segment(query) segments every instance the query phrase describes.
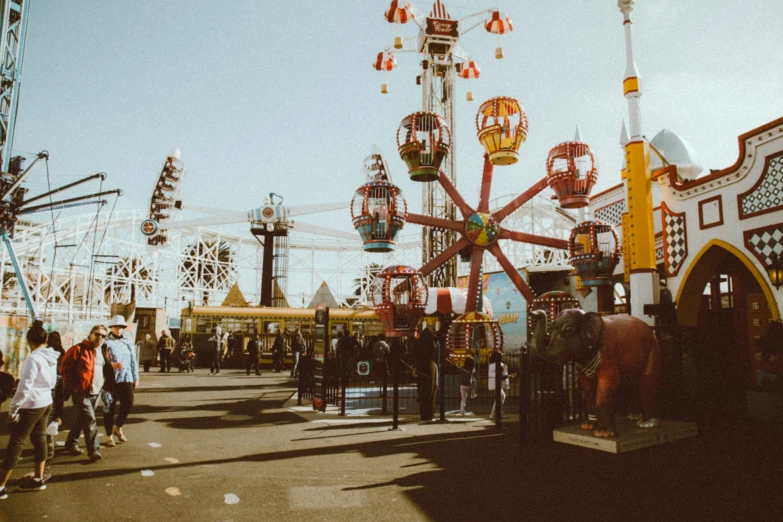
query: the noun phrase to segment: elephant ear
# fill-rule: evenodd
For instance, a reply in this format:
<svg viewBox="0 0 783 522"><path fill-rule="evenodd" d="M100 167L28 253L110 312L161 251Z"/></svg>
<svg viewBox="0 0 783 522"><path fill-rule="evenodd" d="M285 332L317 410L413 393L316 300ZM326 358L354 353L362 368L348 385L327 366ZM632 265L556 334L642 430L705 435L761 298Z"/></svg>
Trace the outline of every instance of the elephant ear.
<svg viewBox="0 0 783 522"><path fill-rule="evenodd" d="M591 346L597 346L601 338L603 330L603 321L600 314L594 312L590 312L583 315L582 335L586 345Z"/></svg>

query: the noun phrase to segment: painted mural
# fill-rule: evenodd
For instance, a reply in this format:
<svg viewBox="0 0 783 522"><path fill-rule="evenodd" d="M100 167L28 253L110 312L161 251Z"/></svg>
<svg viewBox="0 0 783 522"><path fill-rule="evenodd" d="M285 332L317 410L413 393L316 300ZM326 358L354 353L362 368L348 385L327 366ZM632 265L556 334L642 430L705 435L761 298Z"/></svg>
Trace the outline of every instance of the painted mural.
<svg viewBox="0 0 783 522"><path fill-rule="evenodd" d="M527 303L516 287L505 272L497 272L483 275L482 283L483 287L483 297L487 302L487 309L490 314L499 321L503 333L505 353L511 355L517 354L527 339L527 319L526 315ZM467 287L467 278L461 277L458 281L458 287ZM519 273L527 283L528 278L526 272L519 269Z"/></svg>
<svg viewBox="0 0 783 522"><path fill-rule="evenodd" d="M6 316L0 316L0 349L3 353L5 361L3 371L17 377L26 358L29 353L25 337L30 323L28 317ZM63 345L66 350L71 346L86 338L94 325L99 323L94 320L82 320L70 324L60 323L44 323L45 330L50 333L56 331L60 333ZM136 323L129 323L123 335L135 339Z"/></svg>

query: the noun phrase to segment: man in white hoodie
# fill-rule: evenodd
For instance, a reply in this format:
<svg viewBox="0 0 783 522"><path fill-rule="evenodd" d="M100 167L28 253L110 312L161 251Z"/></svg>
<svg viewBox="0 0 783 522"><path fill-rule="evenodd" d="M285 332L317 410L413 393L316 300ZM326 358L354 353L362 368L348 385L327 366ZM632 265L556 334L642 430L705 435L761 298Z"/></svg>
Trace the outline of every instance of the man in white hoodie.
<svg viewBox="0 0 783 522"><path fill-rule="evenodd" d="M7 498L6 484L21 455L25 440L29 436L35 450L35 471L32 479L21 485L27 489L46 490L43 474L47 453L46 429L52 405L52 390L56 383L57 374L56 369L59 353L46 346L47 334L41 321L36 321L27 333L27 339L31 352L25 361L20 376L20 381L15 395L9 407L8 422L11 426L11 433L0 478L0 500Z"/></svg>

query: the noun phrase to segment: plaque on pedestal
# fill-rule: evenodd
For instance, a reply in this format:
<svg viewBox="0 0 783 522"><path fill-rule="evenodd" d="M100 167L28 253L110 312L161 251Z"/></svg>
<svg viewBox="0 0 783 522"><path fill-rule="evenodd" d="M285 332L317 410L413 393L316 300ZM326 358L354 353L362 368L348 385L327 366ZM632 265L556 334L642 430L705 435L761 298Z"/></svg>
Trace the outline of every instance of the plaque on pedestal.
<svg viewBox="0 0 783 522"><path fill-rule="evenodd" d="M636 426L636 422L621 418L617 418L618 437L606 438L594 437L591 430L582 430L578 424L553 430L553 438L554 442L560 442L612 453L622 453L663 444L677 440L698 436L698 428L695 423L661 420L659 428L640 428Z"/></svg>

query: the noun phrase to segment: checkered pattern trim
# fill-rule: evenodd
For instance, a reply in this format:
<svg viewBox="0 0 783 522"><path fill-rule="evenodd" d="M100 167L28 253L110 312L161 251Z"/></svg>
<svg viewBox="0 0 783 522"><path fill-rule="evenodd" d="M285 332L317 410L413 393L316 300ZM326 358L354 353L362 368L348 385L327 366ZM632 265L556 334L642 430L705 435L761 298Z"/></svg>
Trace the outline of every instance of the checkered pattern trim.
<svg viewBox="0 0 783 522"><path fill-rule="evenodd" d="M664 254L663 239L662 235L657 235L655 243L655 248L656 264L662 262L664 259Z"/></svg>
<svg viewBox="0 0 783 522"><path fill-rule="evenodd" d="M688 255L686 226L685 221L685 213L675 213L669 210L663 202L661 209L663 216L663 246L665 250L665 256L664 260L666 275L672 277L677 275L684 262Z"/></svg>
<svg viewBox="0 0 783 522"><path fill-rule="evenodd" d="M626 212L626 203L624 199L622 199L604 207L598 209L594 211L595 218L615 226L621 224L622 220L622 214Z"/></svg>
<svg viewBox="0 0 783 522"><path fill-rule="evenodd" d="M745 245L765 267L772 263L771 254L774 253L779 256L783 256L783 224L777 224L766 227L750 230L744 232Z"/></svg>
<svg viewBox="0 0 783 522"><path fill-rule="evenodd" d="M761 177L761 182L749 192L740 196L741 212L741 217L743 218L763 212L783 208L783 154L772 158L768 158L765 170Z"/></svg>

